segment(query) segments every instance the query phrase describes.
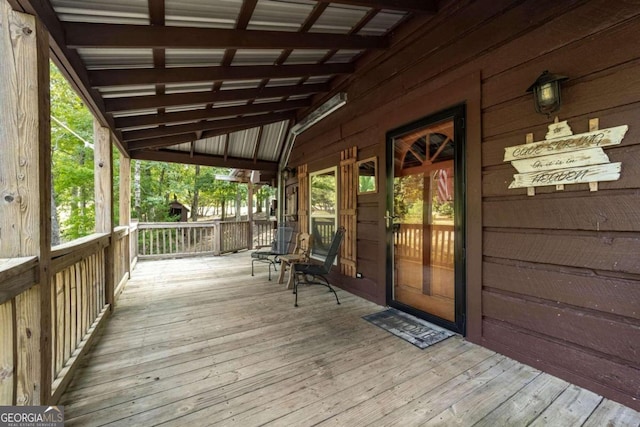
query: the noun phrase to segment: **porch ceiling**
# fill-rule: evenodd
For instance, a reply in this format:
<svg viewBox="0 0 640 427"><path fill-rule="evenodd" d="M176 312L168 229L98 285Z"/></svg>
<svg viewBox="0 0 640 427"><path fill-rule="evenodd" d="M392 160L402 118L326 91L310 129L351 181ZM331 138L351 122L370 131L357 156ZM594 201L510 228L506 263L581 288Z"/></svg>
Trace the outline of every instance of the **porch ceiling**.
<svg viewBox="0 0 640 427"><path fill-rule="evenodd" d="M52 58L78 91L98 119L112 129L120 149L134 158L258 170L275 172L289 127L335 93L335 77L355 73L359 59L369 51L388 49L392 31L414 15L436 14L437 0L69 0L8 0L14 9L38 16L50 32Z"/></svg>

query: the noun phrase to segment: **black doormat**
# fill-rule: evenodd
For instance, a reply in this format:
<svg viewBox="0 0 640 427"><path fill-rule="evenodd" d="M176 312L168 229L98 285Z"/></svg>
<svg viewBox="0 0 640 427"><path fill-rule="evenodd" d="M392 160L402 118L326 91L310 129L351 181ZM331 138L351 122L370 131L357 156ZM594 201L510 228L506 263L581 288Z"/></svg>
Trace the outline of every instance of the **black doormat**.
<svg viewBox="0 0 640 427"><path fill-rule="evenodd" d="M408 314L392 308L380 312L364 316L363 319L397 336L422 349L439 342L454 335L454 333Z"/></svg>

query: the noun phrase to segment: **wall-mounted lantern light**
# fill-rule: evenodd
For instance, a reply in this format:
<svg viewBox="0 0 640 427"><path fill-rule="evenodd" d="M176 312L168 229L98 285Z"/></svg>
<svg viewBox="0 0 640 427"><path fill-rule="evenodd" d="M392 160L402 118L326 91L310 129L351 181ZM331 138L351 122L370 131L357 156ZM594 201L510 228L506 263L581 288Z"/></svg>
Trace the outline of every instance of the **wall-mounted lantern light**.
<svg viewBox="0 0 640 427"><path fill-rule="evenodd" d="M527 90L527 92L533 92L536 112L548 115L549 116L554 112L559 110L561 105L561 87L560 82L568 79L568 77L544 71L537 79Z"/></svg>
<svg viewBox="0 0 640 427"><path fill-rule="evenodd" d="M296 168L286 167L282 170L282 176L284 180L285 181L286 181L290 178L295 176L296 174Z"/></svg>

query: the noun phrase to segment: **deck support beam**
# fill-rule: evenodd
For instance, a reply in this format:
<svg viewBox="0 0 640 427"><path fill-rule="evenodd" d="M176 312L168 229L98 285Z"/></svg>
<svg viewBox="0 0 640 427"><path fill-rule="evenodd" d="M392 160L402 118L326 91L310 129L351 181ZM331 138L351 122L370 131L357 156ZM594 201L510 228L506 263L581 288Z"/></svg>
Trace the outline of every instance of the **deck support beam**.
<svg viewBox="0 0 640 427"><path fill-rule="evenodd" d="M249 230L247 240L248 238L247 245L249 250L253 249L253 206L254 186L250 179L247 185L247 207L248 213L247 218L249 225Z"/></svg>
<svg viewBox="0 0 640 427"><path fill-rule="evenodd" d="M105 250L105 302L110 305L110 309L113 310L114 296L114 262L113 215L113 154L111 140L111 133L110 129L101 125L98 121L94 119L94 170L95 192L95 231L99 233L108 233L112 236L110 245Z"/></svg>
<svg viewBox="0 0 640 427"><path fill-rule="evenodd" d="M119 159L119 225L130 227L131 219L131 161L130 157L125 156L120 152ZM124 263L126 270L127 278L130 278L131 272L131 267L130 250L126 250L124 256L125 258ZM127 248L130 248L131 240L131 236L129 233L126 238L128 242Z"/></svg>
<svg viewBox="0 0 640 427"><path fill-rule="evenodd" d="M0 258L39 257L39 283L16 297L13 313L16 344L13 361L13 373L16 386L13 393L13 402L0 402L4 405L47 405L51 399L51 279L50 275L51 253L51 163L49 86L49 36L43 25L33 16L12 11L6 0L0 0L0 71L4 83L0 87L0 141L2 148L0 159Z"/></svg>

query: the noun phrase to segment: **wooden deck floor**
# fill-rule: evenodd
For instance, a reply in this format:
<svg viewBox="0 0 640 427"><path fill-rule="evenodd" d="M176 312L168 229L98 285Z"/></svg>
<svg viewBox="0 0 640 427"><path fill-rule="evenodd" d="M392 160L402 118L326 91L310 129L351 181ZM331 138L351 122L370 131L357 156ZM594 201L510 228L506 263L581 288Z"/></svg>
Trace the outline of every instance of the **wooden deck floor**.
<svg viewBox="0 0 640 427"><path fill-rule="evenodd" d="M268 425L287 426L323 425L338 426L402 426L415 425L438 426L639 426L640 413L454 336L423 351L360 319L383 308L340 290L341 306L320 286L300 290L300 308L293 308L293 295L281 285L267 281L266 266L256 267L257 275L251 278L248 253L219 257L140 262L102 336L78 370L62 401L68 426L101 425L142 426Z"/></svg>

